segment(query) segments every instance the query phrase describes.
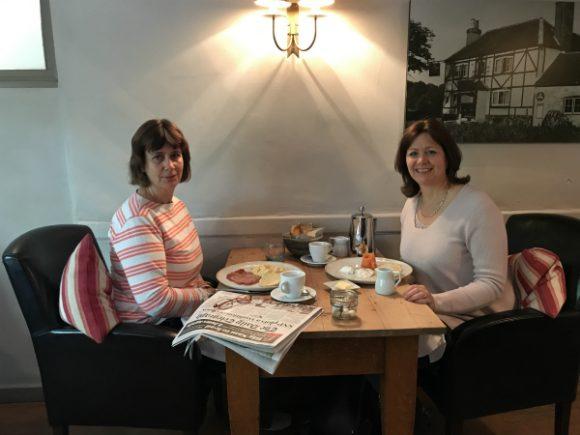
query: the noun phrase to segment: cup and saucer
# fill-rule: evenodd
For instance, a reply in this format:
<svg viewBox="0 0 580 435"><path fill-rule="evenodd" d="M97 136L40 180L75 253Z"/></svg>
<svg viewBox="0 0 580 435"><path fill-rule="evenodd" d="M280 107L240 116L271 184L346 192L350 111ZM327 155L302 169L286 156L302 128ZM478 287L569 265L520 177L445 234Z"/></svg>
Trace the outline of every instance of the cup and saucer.
<svg viewBox="0 0 580 435"><path fill-rule="evenodd" d="M295 298L292 297L285 293L278 287L271 291L270 296L274 299L280 302L293 303L304 302L312 299L316 297L316 292L313 288L304 286L302 289L301 295Z"/></svg>
<svg viewBox="0 0 580 435"><path fill-rule="evenodd" d="M305 286L305 273L301 270L288 270L280 274L280 285L270 293L271 297L276 300L282 302L292 303L308 301L316 296L316 292L314 289Z"/></svg>
<svg viewBox="0 0 580 435"><path fill-rule="evenodd" d="M329 253L323 261L315 261L310 254L307 254L300 257L300 260L304 263L311 266L323 266L327 264L336 260L338 258L334 256L330 254Z"/></svg>
<svg viewBox="0 0 580 435"><path fill-rule="evenodd" d="M337 259L336 257L330 254L332 246L329 242L321 241L309 242L309 254L304 255L299 259L303 262L311 266L323 266Z"/></svg>

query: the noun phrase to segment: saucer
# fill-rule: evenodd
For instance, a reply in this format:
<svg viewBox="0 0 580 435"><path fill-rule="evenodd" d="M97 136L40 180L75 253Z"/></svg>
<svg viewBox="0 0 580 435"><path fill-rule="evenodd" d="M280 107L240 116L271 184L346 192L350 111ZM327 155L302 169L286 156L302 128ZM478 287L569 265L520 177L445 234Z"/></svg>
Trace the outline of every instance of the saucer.
<svg viewBox="0 0 580 435"><path fill-rule="evenodd" d="M334 256L329 254L324 262L315 262L309 254L307 254L302 256L301 255L300 260L304 263L313 266L323 266L336 260L338 258Z"/></svg>
<svg viewBox="0 0 580 435"><path fill-rule="evenodd" d="M308 301L316 296L316 291L312 288L305 286L303 289L303 295L297 298L293 299L289 298L279 287L275 288L270 294L272 298L278 301L292 303Z"/></svg>

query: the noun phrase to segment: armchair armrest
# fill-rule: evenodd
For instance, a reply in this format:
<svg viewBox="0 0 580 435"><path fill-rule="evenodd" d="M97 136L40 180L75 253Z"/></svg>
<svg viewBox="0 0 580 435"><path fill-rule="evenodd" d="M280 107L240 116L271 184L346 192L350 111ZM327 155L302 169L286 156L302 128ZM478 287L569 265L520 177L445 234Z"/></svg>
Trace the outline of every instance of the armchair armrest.
<svg viewBox="0 0 580 435"><path fill-rule="evenodd" d="M513 310L481 316L463 323L450 332L448 350L449 350L459 343L466 342L482 337L496 341L507 341L515 346L514 338L519 337L520 341L537 343L537 337L532 334L534 329L540 329L544 327L554 328L563 331L580 324L580 312L574 311L564 311L555 319L533 309L525 309L521 310ZM580 346L580 334L575 343ZM509 330L509 335L505 334ZM487 334L491 334L490 338Z"/></svg>
<svg viewBox="0 0 580 435"><path fill-rule="evenodd" d="M185 357L183 354L184 344L172 348L171 344L177 333L176 330L164 326L149 324L120 323L113 329L102 343L98 344L74 328L68 326L34 334L33 339L42 355L38 355L39 358L50 359L60 353L66 353L70 361L76 360L80 363L89 363L92 359L96 363L103 358L110 358L113 354L115 360L127 363L132 360L136 365L140 359L150 362L154 360L163 361L168 364L172 361L180 365ZM196 362L191 362L192 366ZM150 363L141 363L147 365Z"/></svg>
<svg viewBox="0 0 580 435"><path fill-rule="evenodd" d="M148 324L140 324L120 323L110 332L114 336L137 337L152 339L168 340L172 341L177 334L176 330L163 326Z"/></svg>
<svg viewBox="0 0 580 435"><path fill-rule="evenodd" d="M175 330L167 327L150 324L120 323L110 332L109 336L120 337L128 337L148 339L154 339L163 340L171 342L175 337L177 333ZM84 334L72 327L65 327L51 330L50 333L56 335L83 336ZM45 332L35 334L35 336L47 335ZM108 337L105 342L110 339Z"/></svg>
<svg viewBox="0 0 580 435"><path fill-rule="evenodd" d="M452 332L440 370L439 386L445 386L447 408L454 409L467 418L492 412L484 404L493 404L494 413L502 409L509 410L513 403L521 403L523 408L545 404L543 397L558 397L563 401L574 400L578 378L578 357L580 349L580 312L572 311L562 312L555 320L535 310L527 309L491 314L467 321ZM574 386L566 389L564 385Z"/></svg>
<svg viewBox="0 0 580 435"><path fill-rule="evenodd" d="M481 316L467 321L459 325L457 328L453 329L449 335L451 345L461 340L466 339L474 334L479 334L489 329L496 329L508 324L522 320L539 319L547 316L535 310L528 309L522 310L513 310Z"/></svg>

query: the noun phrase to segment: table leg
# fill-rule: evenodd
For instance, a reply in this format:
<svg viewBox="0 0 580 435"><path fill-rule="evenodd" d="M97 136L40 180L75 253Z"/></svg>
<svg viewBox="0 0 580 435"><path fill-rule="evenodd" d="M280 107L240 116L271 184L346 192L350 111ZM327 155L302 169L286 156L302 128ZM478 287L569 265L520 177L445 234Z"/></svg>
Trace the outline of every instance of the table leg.
<svg viewBox="0 0 580 435"><path fill-rule="evenodd" d="M229 349L226 349L226 367L227 389L228 405L231 435L259 435L259 371L258 367Z"/></svg>
<svg viewBox="0 0 580 435"><path fill-rule="evenodd" d="M384 372L381 376L381 407L383 434L394 435L413 435L417 381L418 336L403 336L386 338Z"/></svg>

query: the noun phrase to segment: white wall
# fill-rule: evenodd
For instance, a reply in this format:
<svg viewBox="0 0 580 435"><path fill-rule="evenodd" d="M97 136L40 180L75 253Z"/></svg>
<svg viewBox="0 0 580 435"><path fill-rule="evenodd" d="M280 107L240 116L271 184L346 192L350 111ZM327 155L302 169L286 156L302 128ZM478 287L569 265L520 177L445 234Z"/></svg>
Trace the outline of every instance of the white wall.
<svg viewBox="0 0 580 435"><path fill-rule="evenodd" d="M65 144L70 153L71 180L76 217L81 220L109 221L112 212L130 192L126 172L130 136L147 118L165 116L177 122L191 142L193 181L180 188L180 196L189 203L195 216L239 216L273 214L350 212L363 201L372 209L398 209L402 199L396 195L398 181L390 169L395 144L402 130L403 114L399 101L404 101L406 8L402 1L379 1L345 2L333 9L333 15L322 20L316 47L301 60L288 60L275 48L270 36L270 22L251 1L219 0L155 2L134 1L54 2L53 13L57 56L65 123Z"/></svg>
<svg viewBox="0 0 580 435"><path fill-rule="evenodd" d="M0 251L4 250L9 242L25 231L39 226L72 221L68 187L65 151L62 142L58 105L58 91L53 89L0 89L0 172L1 176L0 191ZM29 335L4 268L0 267L0 388L10 388L38 386L36 362Z"/></svg>
<svg viewBox="0 0 580 435"><path fill-rule="evenodd" d="M3 217L18 215L0 230L0 248L29 227L64 221L90 222L102 237L112 213L133 189L126 183L130 137L141 122L153 117L168 117L181 125L192 149L192 180L177 190L199 223L209 270L216 270L230 246L258 243L286 229L289 222L308 219L323 223L333 232L347 231L348 216L364 203L371 212L383 216L380 229L397 231L397 214L404 200L399 192L400 180L392 168L397 143L402 131L404 108L408 5L406 0L340 0L329 11L329 16L320 21L319 38L313 50L298 60L288 60L272 46L269 21L258 15L258 8L250 0L101 0L60 0L51 2L59 85L58 90L0 90L0 130L4 184L0 183ZM503 209L580 209L580 191L574 163L580 160L580 148L576 145L479 145L464 145L465 173L471 173L475 185L489 192ZM7 281L2 274L0 326L12 333L1 336L0 389L39 383L27 332ZM383 253L396 253L397 235L381 237Z"/></svg>

